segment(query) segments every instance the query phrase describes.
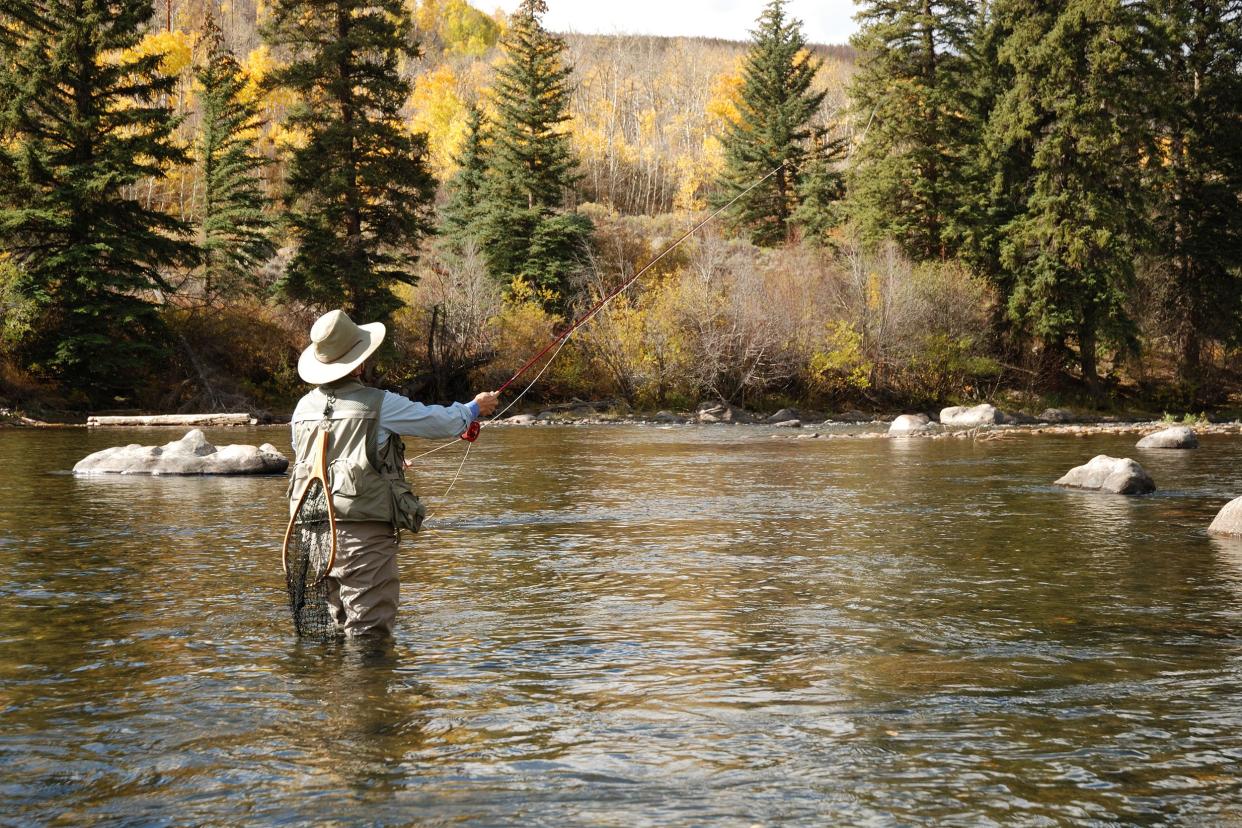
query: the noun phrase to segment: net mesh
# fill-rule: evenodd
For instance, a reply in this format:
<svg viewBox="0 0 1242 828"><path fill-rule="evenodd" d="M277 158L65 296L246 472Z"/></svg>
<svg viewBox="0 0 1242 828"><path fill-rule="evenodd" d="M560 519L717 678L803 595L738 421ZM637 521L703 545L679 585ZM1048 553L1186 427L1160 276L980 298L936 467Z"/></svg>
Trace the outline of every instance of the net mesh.
<svg viewBox="0 0 1242 828"><path fill-rule="evenodd" d="M286 561L286 580L290 609L296 633L304 637L327 637L336 633L336 627L328 601L329 582L325 575L332 559L333 534L328 512L329 504L322 481L316 478L311 481L294 519L294 525L289 535L289 543Z"/></svg>

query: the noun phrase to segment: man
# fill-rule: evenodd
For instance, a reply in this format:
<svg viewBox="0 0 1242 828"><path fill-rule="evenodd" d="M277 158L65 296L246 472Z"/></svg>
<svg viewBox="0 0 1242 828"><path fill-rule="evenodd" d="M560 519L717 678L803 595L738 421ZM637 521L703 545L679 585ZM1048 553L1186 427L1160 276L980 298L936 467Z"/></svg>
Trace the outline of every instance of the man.
<svg viewBox="0 0 1242 828"><path fill-rule="evenodd" d="M328 577L328 601L333 618L348 636L391 634L399 601L399 575L396 557L401 529L418 530L425 510L404 479L404 445L401 437L450 438L464 433L475 419L494 413L499 395L481 392L470 403L447 406L423 405L399 395L365 386L359 381L364 363L383 342L386 330L381 322L358 326L341 310L333 310L320 317L311 328L311 343L299 357L299 377L316 387L298 402L291 420L295 464L289 489L291 499L299 496L311 466L311 449L319 432L328 431L328 469L337 524L337 557Z"/></svg>

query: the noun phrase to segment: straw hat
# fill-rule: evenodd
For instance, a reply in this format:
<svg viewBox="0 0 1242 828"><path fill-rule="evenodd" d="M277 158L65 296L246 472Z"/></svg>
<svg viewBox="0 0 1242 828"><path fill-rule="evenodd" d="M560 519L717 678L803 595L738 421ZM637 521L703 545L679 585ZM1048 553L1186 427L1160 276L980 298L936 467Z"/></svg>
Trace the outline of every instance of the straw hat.
<svg viewBox="0 0 1242 828"><path fill-rule="evenodd" d="M382 344L386 331L384 323L376 322L358 326L341 310L332 310L320 317L313 325L310 333L311 343L300 355L298 366L299 376L307 382L316 385L326 384L345 377L366 360Z"/></svg>

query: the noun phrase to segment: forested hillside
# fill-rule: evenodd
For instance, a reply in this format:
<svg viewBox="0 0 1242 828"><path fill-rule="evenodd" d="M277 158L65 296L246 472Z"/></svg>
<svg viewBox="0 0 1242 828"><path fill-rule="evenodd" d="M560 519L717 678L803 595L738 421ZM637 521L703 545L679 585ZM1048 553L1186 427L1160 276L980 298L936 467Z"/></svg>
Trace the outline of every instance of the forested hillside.
<svg viewBox="0 0 1242 828"><path fill-rule="evenodd" d="M1242 25L1234 2L1057 3L1030 9L1020 0L987 4L882 0L858 4L862 30L851 46L808 45L779 0L756 4L753 41L553 34L541 28L542 0L527 0L512 18L455 0L160 0L95 0L81 18L45 16L32 0L17 1L0 17L0 251L0 403L40 408L281 409L300 389L293 367L312 318L332 305L396 327L375 379L431 399L446 399L481 383L499 383L569 320L717 207L728 208L580 333L548 373L538 395L614 397L638 406L686 406L711 395L754 405L917 406L1010 393L1035 403L1046 396L1093 405L1206 406L1228 402L1240 334ZM89 54L64 52L69 42L89 42Z"/></svg>

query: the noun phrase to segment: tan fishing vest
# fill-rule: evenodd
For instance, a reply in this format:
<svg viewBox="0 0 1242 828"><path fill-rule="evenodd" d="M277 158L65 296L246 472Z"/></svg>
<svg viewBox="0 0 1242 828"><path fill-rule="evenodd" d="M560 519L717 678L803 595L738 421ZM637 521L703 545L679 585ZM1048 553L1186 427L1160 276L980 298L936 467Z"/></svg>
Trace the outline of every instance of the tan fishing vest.
<svg viewBox="0 0 1242 828"><path fill-rule="evenodd" d="M384 391L350 381L316 388L302 399L295 410L299 418L312 411L315 417L294 421L293 428L296 459L288 490L291 512L310 472L310 458L313 442L321 430L329 431L328 474L337 521L379 521L391 523L396 530L407 529L418 532L426 510L404 477L404 444L399 435L392 435L381 449L378 445L379 418Z"/></svg>

